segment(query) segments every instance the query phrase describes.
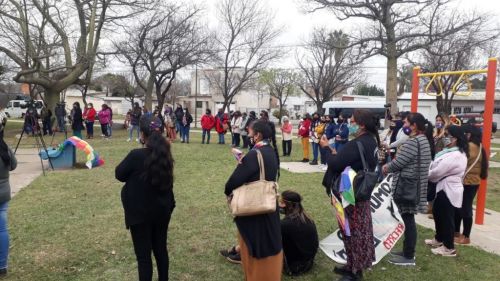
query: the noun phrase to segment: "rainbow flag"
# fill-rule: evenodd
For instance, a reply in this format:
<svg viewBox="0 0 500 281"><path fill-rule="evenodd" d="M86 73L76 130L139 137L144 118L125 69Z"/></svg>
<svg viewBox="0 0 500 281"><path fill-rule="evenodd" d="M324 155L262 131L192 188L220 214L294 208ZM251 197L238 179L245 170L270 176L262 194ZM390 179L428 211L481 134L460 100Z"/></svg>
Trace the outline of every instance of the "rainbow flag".
<svg viewBox="0 0 500 281"><path fill-rule="evenodd" d="M76 147L76 148L85 152L87 158L86 165L89 169L100 166L104 164L104 160L101 158L99 156L89 144L85 141L75 136L68 138L65 142L60 145L59 144L58 150L63 150L65 146L70 145L72 145Z"/></svg>

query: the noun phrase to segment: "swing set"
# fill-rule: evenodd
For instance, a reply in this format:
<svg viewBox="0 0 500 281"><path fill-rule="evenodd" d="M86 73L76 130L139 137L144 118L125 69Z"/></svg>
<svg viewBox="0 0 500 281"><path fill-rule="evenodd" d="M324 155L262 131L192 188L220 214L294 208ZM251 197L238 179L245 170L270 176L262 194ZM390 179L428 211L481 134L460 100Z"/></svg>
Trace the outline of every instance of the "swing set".
<svg viewBox="0 0 500 281"><path fill-rule="evenodd" d="M472 84L469 78L470 75L481 74L487 74L486 90L483 119L483 136L482 143L489 161L491 141L493 118L495 96L495 92L497 69L497 58L490 58L486 69L441 72L429 73L421 73L418 66L413 69L412 89L411 108L411 112L417 112L418 106L419 83L421 78L431 78L425 88L425 94L432 96L443 96L443 86L441 80L442 76L460 76L452 87L452 93L458 96L470 96L472 93ZM484 224L484 219L487 184L487 179L482 179L478 193L476 210L475 223L480 225ZM433 83L438 86L435 93L428 91ZM467 86L467 90L463 92L458 91L463 83ZM461 125L458 118L454 125Z"/></svg>

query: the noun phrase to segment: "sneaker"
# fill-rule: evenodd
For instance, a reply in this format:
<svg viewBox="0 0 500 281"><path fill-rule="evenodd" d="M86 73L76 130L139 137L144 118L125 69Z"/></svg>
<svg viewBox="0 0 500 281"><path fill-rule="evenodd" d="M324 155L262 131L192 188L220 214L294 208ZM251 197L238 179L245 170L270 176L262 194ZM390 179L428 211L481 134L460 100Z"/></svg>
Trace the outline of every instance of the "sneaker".
<svg viewBox="0 0 500 281"><path fill-rule="evenodd" d="M455 249L450 249L446 248L443 244L443 246L437 248L431 249L431 252L436 255L440 255L446 257L456 257L457 253Z"/></svg>
<svg viewBox="0 0 500 281"><path fill-rule="evenodd" d="M139 140L140 139L136 138L136 142L139 142Z"/></svg>
<svg viewBox="0 0 500 281"><path fill-rule="evenodd" d="M305 158L300 161L300 162L304 163L308 163L309 161L310 160Z"/></svg>
<svg viewBox="0 0 500 281"><path fill-rule="evenodd" d="M233 246L233 247L228 250L229 249L224 249L219 251L219 252L223 257L227 258L228 256L237 254L237 252L235 246Z"/></svg>
<svg viewBox="0 0 500 281"><path fill-rule="evenodd" d="M468 238L464 236L463 237L457 238L456 237L454 243L461 245L470 245L471 241L470 243L470 238Z"/></svg>
<svg viewBox="0 0 500 281"><path fill-rule="evenodd" d="M390 253L391 257L404 257L404 252L402 251L391 251ZM416 257L415 256L412 258L416 260Z"/></svg>
<svg viewBox="0 0 500 281"><path fill-rule="evenodd" d="M7 268L4 268L0 269L0 279L2 279L7 276Z"/></svg>
<svg viewBox="0 0 500 281"><path fill-rule="evenodd" d="M409 259L403 256L395 255L390 259L389 258L389 263L396 265L403 266L414 266L416 265L414 257L413 259Z"/></svg>
<svg viewBox="0 0 500 281"><path fill-rule="evenodd" d="M132 140L129 138L128 137L127 142L130 142Z"/></svg>
<svg viewBox="0 0 500 281"><path fill-rule="evenodd" d="M319 167L317 168L322 169L324 166L324 164L321 164L317 166Z"/></svg>
<svg viewBox="0 0 500 281"><path fill-rule="evenodd" d="M443 245L443 243L438 241L434 238L432 239L425 239L425 241L424 241L426 245L428 245L432 247L439 247Z"/></svg>
<svg viewBox="0 0 500 281"><path fill-rule="evenodd" d="M311 165L318 165L318 164L317 160L314 160L308 163Z"/></svg>
<svg viewBox="0 0 500 281"><path fill-rule="evenodd" d="M320 169L323 171L327 171L328 167L329 166L325 165Z"/></svg>
<svg viewBox="0 0 500 281"><path fill-rule="evenodd" d="M228 261L234 264L241 264L241 257L239 253L235 253L237 254L230 255L227 257L226 258Z"/></svg>

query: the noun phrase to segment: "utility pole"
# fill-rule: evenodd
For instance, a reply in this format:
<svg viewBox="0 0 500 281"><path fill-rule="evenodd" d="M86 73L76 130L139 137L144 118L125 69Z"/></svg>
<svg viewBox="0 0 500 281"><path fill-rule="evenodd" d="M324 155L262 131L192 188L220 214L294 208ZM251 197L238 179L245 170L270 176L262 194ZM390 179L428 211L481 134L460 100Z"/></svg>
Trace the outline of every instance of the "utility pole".
<svg viewBox="0 0 500 281"><path fill-rule="evenodd" d="M195 128L197 128L198 117L197 116L197 104L198 86L198 68L196 63L195 68L195 108L194 106L195 114Z"/></svg>

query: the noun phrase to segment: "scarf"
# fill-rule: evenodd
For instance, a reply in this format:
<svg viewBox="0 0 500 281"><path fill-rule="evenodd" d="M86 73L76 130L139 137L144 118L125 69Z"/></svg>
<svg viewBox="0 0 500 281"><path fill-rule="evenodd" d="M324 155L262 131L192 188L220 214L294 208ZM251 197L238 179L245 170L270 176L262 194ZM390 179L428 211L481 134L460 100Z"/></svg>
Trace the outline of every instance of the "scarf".
<svg viewBox="0 0 500 281"><path fill-rule="evenodd" d="M269 145L269 141L267 140L264 140L260 141L254 145L254 148L253 146L252 150L257 149L258 149L264 146Z"/></svg>
<svg viewBox="0 0 500 281"><path fill-rule="evenodd" d="M456 151L460 150L459 149L458 147L452 147L450 148L446 148L441 151L435 155L435 159L437 159L445 154Z"/></svg>

